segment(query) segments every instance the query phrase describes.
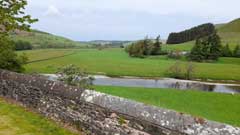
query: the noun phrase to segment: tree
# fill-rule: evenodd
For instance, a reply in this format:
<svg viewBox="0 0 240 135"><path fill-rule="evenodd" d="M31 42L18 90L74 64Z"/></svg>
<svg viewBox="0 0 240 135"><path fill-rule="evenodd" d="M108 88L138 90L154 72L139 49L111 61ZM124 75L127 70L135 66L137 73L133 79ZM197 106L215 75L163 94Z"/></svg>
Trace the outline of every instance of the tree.
<svg viewBox="0 0 240 135"><path fill-rule="evenodd" d="M200 40L201 39L197 39L196 42L189 55L189 58L194 61L201 62L204 58L203 54L202 53L202 45L200 44L202 44Z"/></svg>
<svg viewBox="0 0 240 135"><path fill-rule="evenodd" d="M218 60L218 59L221 55L221 48L222 48L221 44L221 40L219 36L218 36L216 32L213 33L213 34L208 37L208 41L207 41L210 47L210 55L208 59L211 60Z"/></svg>
<svg viewBox="0 0 240 135"><path fill-rule="evenodd" d="M240 46L238 44L235 48L233 53L234 57L236 57L240 58Z"/></svg>
<svg viewBox="0 0 240 135"><path fill-rule="evenodd" d="M195 45L192 49L190 53L189 57L191 60L200 62L206 60L217 60L221 55L221 47L222 49L220 37L219 37L216 33L216 32L211 35L210 36L199 39L197 39Z"/></svg>
<svg viewBox="0 0 240 135"><path fill-rule="evenodd" d="M0 3L0 68L5 69L12 70L17 72L21 72L23 71L23 67L22 66L26 61L26 57L24 56L18 56L14 51L14 43L8 38L9 34L15 30L24 30L29 31L30 29L30 24L35 22L38 20L34 19L33 18L32 20L30 15L25 15L24 9L27 4L27 0L1 0Z"/></svg>
<svg viewBox="0 0 240 135"><path fill-rule="evenodd" d="M226 45L222 47L222 56L225 57L232 57L233 53L232 53L231 49L230 49L228 44L226 44Z"/></svg>
<svg viewBox="0 0 240 135"><path fill-rule="evenodd" d="M151 55L159 55L161 52L161 44L162 44L160 40L160 35L158 36L157 37L154 44L153 43L153 47L151 51Z"/></svg>

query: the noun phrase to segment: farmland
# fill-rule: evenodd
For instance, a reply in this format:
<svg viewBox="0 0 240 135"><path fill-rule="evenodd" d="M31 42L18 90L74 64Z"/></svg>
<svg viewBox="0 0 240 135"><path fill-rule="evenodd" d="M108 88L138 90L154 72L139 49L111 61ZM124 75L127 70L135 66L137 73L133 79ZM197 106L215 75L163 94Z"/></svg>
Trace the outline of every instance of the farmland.
<svg viewBox="0 0 240 135"><path fill-rule="evenodd" d="M166 56L158 56L148 57L143 59L139 58L135 58L129 57L127 53L122 49L103 49L105 50L89 49L68 50L60 49L51 49L49 50L40 50L26 51L18 52L19 54L26 53L30 61L34 60L47 59L39 62L30 63L25 65L26 73L56 73L57 69L65 65L74 64L85 70L91 74L105 74L111 76L128 76L151 77L151 78L158 77L169 77L166 73L169 67L176 63L176 60L167 58ZM220 60L216 62L210 63L194 63L195 69L194 78L206 79L225 80L240 80L240 59L236 58L220 58ZM188 62L185 60L180 61L184 65ZM59 56L65 55L67 56L56 58L54 56ZM74 52L75 53L71 55L67 55L67 54Z"/></svg>

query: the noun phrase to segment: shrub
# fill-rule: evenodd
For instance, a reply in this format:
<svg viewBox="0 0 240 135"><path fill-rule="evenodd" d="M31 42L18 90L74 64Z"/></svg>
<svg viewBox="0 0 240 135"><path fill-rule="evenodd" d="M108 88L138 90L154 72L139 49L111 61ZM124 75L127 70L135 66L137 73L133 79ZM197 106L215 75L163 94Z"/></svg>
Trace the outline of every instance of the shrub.
<svg viewBox="0 0 240 135"><path fill-rule="evenodd" d="M90 88L93 82L94 78L90 77L89 76L85 71L83 71L78 67L74 65L70 65L66 66L62 68L61 67L57 73L60 75L59 80L64 82L68 84L69 85L77 86L78 87L84 89Z"/></svg>
<svg viewBox="0 0 240 135"><path fill-rule="evenodd" d="M5 69L17 72L22 72L24 71L23 64L25 64L27 62L27 58L26 55L22 55L18 56L14 51L14 43L11 41L6 37L5 38L1 37L0 38L0 67L1 69Z"/></svg>
<svg viewBox="0 0 240 135"><path fill-rule="evenodd" d="M167 56L169 57L167 58L180 59L182 58L182 54L181 51L177 51L179 50L175 51L170 51Z"/></svg>
<svg viewBox="0 0 240 135"><path fill-rule="evenodd" d="M189 80L193 78L194 71L195 67L192 62L189 62L185 65L182 63L178 61L168 69L167 74L171 77L179 79L187 79Z"/></svg>

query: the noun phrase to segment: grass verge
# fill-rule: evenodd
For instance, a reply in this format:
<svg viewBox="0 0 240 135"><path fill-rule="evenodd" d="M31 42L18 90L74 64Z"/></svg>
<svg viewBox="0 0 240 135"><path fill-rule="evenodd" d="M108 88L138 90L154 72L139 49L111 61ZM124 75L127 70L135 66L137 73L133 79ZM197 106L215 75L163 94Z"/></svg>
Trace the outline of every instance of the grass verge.
<svg viewBox="0 0 240 135"><path fill-rule="evenodd" d="M207 119L238 126L240 127L240 106L239 108L240 102L240 95L238 94L234 95L208 92L194 91L185 91L170 89L166 89L144 88L125 87L105 86L93 86L97 91L109 94L126 98L152 105L169 109L172 109L181 112L193 115L194 116L207 118Z"/></svg>
<svg viewBox="0 0 240 135"><path fill-rule="evenodd" d="M12 104L8 103L2 99L0 97L0 135L77 135L63 128L62 128L55 123L37 114L31 112L27 110L22 107Z"/></svg>

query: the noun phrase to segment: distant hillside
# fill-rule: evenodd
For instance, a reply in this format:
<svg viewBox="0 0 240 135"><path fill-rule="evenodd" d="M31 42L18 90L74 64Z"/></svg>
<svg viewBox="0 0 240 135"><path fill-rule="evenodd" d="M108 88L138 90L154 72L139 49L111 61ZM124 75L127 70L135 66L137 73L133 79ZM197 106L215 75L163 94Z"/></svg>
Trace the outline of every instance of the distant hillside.
<svg viewBox="0 0 240 135"><path fill-rule="evenodd" d="M240 18L237 19L232 21L228 23L223 25L224 26L219 27L218 30L220 32L240 32Z"/></svg>
<svg viewBox="0 0 240 135"><path fill-rule="evenodd" d="M86 46L90 45L87 43L82 43L74 41L64 37L58 36L45 32L37 30L31 30L31 32L17 31L15 31L12 35L13 40L17 41L18 40L26 41L31 43L32 44L34 48L62 48L79 47Z"/></svg>
<svg viewBox="0 0 240 135"><path fill-rule="evenodd" d="M227 43L231 45L233 48L236 44L240 44L240 18L235 20L234 20L228 23L224 24L220 27L217 27L218 32L220 36L222 39L222 41L224 44Z"/></svg>

